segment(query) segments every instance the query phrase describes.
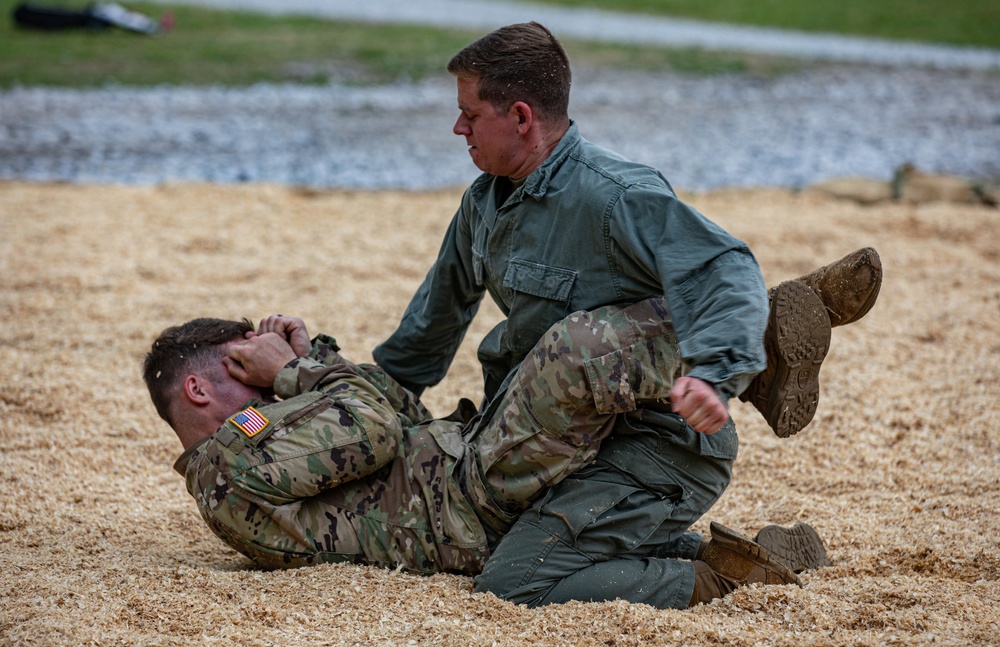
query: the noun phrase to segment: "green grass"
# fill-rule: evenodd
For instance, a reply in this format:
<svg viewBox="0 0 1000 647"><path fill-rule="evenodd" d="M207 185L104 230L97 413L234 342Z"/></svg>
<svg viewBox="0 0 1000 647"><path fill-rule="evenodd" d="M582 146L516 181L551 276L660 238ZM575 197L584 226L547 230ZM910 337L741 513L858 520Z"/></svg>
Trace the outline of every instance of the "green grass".
<svg viewBox="0 0 1000 647"><path fill-rule="evenodd" d="M398 26L374 27L296 17L276 17L236 12L220 12L188 7L175 7L176 26L170 33L152 38L115 29L48 32L16 28L9 19L0 22L0 88L15 85L93 86L106 84L147 85L166 83L199 85L210 84L244 85L260 81L324 82L331 76L363 82L375 82L404 77L418 78L441 70L453 53L473 39L477 34ZM164 6L129 3L129 7L157 17L163 12ZM1 0L0 13L9 16L15 1Z"/></svg>
<svg viewBox="0 0 1000 647"><path fill-rule="evenodd" d="M172 9L176 17L175 30L163 36L147 37L118 30L43 32L16 28L9 18L17 0L0 0L0 87L33 86L92 87L106 85L246 85L258 82L326 83L331 79L365 84L442 74L451 55L483 33L410 26L380 26L288 16L271 16L179 6ZM622 0L591 3L606 8L637 10L720 20L937 40L947 40L944 26L962 24L957 42L1000 45L1000 34L994 26L1000 23L998 0L981 0L977 5L965 0L907 0L843 0L833 3L798 0ZM747 54L588 43L564 41L575 66L598 65L645 69L666 69L703 74L733 72L780 73L802 65L792 60ZM129 7L157 17L166 9L162 4L127 3ZM994 40L984 43L974 40L974 35L989 32ZM566 4L585 4L588 0L549 0Z"/></svg>
<svg viewBox="0 0 1000 647"><path fill-rule="evenodd" d="M996 0L531 0L553 4L645 13L697 19L812 31L831 32L884 38L1000 48L1000 1Z"/></svg>
<svg viewBox="0 0 1000 647"><path fill-rule="evenodd" d="M89 87L107 85L152 85L165 84L242 86L258 82L324 83L332 79L365 84L404 79L420 79L432 74L443 74L449 57L483 33L410 26L380 26L288 16L280 17L179 6L173 9L177 24L172 32L151 38L116 29L46 32L16 28L9 20L0 21L0 88L23 86ZM575 65L606 65L645 69L669 69L700 73L757 71L767 73L788 69L790 61L750 55L567 42L566 47ZM129 7L157 17L165 10L162 5L129 3ZM0 0L0 14L10 16L15 0Z"/></svg>

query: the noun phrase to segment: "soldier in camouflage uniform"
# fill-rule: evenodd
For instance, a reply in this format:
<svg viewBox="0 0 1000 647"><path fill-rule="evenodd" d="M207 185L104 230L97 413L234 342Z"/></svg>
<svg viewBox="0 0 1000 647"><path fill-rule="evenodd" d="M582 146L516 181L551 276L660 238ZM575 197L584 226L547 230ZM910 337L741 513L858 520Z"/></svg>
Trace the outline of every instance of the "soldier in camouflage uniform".
<svg viewBox="0 0 1000 647"><path fill-rule="evenodd" d="M680 369L675 337L661 298L627 306L576 313L551 328L529 356L493 415L469 417L476 407L467 401L448 419L434 419L415 398L376 366L352 363L339 354L335 339L320 334L299 357L272 367L274 398L261 386L238 384L235 399L251 394L249 402L214 404L213 415L192 422L186 389L223 401L233 379L222 363L228 352L243 359L243 369L254 371L254 349L281 344L293 350L282 334L252 334L248 323L200 320L165 330L146 357L145 378L160 414L177 429L187 449L176 464L209 527L232 547L264 567L292 567L323 562L351 562L395 566L426 573L445 571L472 574L480 573L493 543L543 490L592 460L620 414L636 409L637 403L663 400ZM301 324L284 317L271 317L273 331L286 331ZM247 380L267 383L257 375ZM186 433L200 425L202 432Z"/></svg>

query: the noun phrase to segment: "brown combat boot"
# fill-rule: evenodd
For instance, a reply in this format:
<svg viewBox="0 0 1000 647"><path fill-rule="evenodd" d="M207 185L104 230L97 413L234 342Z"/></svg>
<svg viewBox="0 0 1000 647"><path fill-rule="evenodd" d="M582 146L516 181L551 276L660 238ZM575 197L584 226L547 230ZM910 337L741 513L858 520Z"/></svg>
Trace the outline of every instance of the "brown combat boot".
<svg viewBox="0 0 1000 647"><path fill-rule="evenodd" d="M777 436L784 438L793 435L809 424L816 412L819 396L819 371L830 346L831 326L826 307L817 294L803 282L795 280L782 283L770 291L770 313L764 341L767 365L764 371L757 375L739 398L750 403L759 410Z"/></svg>
<svg viewBox="0 0 1000 647"><path fill-rule="evenodd" d="M708 603L715 599L724 597L737 588L738 584L734 581L716 572L704 561L693 561L695 569L695 579L693 592L688 606L693 607L700 603Z"/></svg>
<svg viewBox="0 0 1000 647"><path fill-rule="evenodd" d="M879 255L875 249L867 247L856 251L833 263L829 264L797 279L810 287L821 299L829 314L831 327L841 326L856 321L865 315L873 306L879 293L882 280L882 267Z"/></svg>
<svg viewBox="0 0 1000 647"><path fill-rule="evenodd" d="M704 562L716 573L733 582L737 586L752 584L792 584L801 585L801 581L795 573L768 554L764 548L739 533L716 522L711 522L710 527L712 538L699 553L698 559Z"/></svg>
<svg viewBox="0 0 1000 647"><path fill-rule="evenodd" d="M767 550L768 554L796 573L831 565L824 544L816 531L811 525L800 522L789 528L775 525L766 526L759 531L754 541Z"/></svg>

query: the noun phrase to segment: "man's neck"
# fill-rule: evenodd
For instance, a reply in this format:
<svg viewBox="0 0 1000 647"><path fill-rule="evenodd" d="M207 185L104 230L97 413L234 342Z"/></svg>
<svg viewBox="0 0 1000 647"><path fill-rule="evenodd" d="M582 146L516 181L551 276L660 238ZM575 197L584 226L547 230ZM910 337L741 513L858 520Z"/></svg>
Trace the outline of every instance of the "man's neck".
<svg viewBox="0 0 1000 647"><path fill-rule="evenodd" d="M526 156L526 162L516 174L508 177L516 186L523 182L531 173L543 164L551 155L569 128L568 120L557 127L545 128L539 128L536 138Z"/></svg>
<svg viewBox="0 0 1000 647"><path fill-rule="evenodd" d="M219 427L215 427L210 430L206 429L197 430L187 429L182 430L180 429L176 430L179 439L184 449L186 450L201 440L213 434Z"/></svg>
<svg viewBox="0 0 1000 647"><path fill-rule="evenodd" d="M177 436L185 450L205 438L211 435L224 423L226 419L216 420L217 416L210 416L199 410L175 417L173 426Z"/></svg>

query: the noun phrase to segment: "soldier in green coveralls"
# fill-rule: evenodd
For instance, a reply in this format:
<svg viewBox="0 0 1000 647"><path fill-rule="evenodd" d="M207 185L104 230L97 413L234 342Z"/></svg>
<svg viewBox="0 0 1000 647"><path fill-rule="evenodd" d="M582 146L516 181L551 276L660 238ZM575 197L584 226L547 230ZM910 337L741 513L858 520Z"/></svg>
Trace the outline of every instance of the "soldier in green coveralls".
<svg viewBox="0 0 1000 647"><path fill-rule="evenodd" d="M373 352L378 366L417 395L442 379L486 292L506 316L478 346L486 389L480 412L488 418L503 399L522 361L548 328L570 312L664 297L677 338L684 372L673 384L669 401L688 424L676 429L658 408L641 404L636 415L622 416L597 460L548 491L501 540L475 586L530 606L572 599L622 599L674 607L715 596L729 586L697 564L702 538L688 528L727 486L738 442L728 415L728 401L736 395L752 403L781 438L797 433L813 418L818 403L820 366L828 350L832 326L856 320L872 307L880 287L881 269L875 250L865 249L801 280L782 283L768 296L757 262L747 246L680 200L661 173L588 142L568 113L571 73L565 50L544 26L531 23L506 26L465 47L447 65L457 81L458 114L453 131L464 139L481 174L464 193L435 262L406 309L397 330Z"/></svg>
<svg viewBox="0 0 1000 647"><path fill-rule="evenodd" d="M264 567L294 567L324 562L350 562L402 567L419 572L479 573L510 521L546 490L595 460L614 460L615 452L599 448L622 419L655 411L661 424L683 437L689 428L680 417L669 413L668 394L681 369L676 338L661 298L573 314L550 328L524 361L493 415L484 419L467 400L450 418L434 420L416 398L374 365L355 365L339 354L335 340L322 334L311 341L301 320L277 315L264 319L255 333L249 323L200 318L162 332L145 359L144 377L158 412L175 430L186 450L175 464L210 529L231 546ZM701 556L703 566L728 584L798 582L796 575L753 542L713 524L714 537ZM700 490L683 512L694 522L725 487ZM575 599L602 599L602 585L576 589ZM641 527L608 529L611 534L654 531ZM659 498L665 494L658 489L644 493ZM649 603L670 606L651 597Z"/></svg>

